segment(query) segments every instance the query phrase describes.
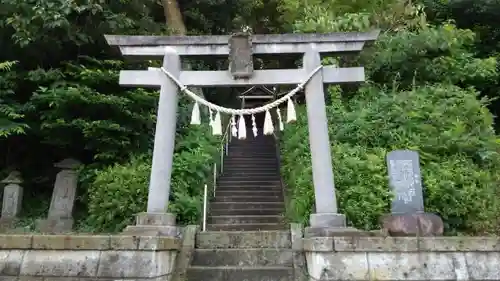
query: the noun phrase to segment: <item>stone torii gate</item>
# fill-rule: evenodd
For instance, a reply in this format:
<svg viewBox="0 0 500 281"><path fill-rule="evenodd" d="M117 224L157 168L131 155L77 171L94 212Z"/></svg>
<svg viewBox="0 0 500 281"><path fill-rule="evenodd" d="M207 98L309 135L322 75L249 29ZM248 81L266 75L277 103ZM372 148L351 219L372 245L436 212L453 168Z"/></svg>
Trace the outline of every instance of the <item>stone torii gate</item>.
<svg viewBox="0 0 500 281"><path fill-rule="evenodd" d="M184 85L194 87L218 87L299 84L313 71L321 65L320 54L327 54L360 52L366 43L373 41L378 37L379 30L366 33L294 34L270 35L258 35L236 34L232 36L134 36L106 35L106 40L110 46L118 47L123 56L144 59L163 59L163 67ZM120 74L120 85L131 87L147 87L160 88L160 95L150 182L148 196L147 212L138 215L137 226L128 226L130 231L143 231L154 230L163 235L172 235L171 229L175 224L175 216L167 213L174 147L178 101L178 86L158 69L147 70L123 70ZM341 68L334 66L325 66L306 83L305 90L316 209L310 218L311 229L346 228L345 216L338 213L324 95L324 84L354 83L365 81L364 67L353 67ZM304 54L302 69L280 69L254 70L252 60L253 54L295 54ZM230 62L229 71L191 71L181 69L181 58L188 56L213 56L228 55Z"/></svg>

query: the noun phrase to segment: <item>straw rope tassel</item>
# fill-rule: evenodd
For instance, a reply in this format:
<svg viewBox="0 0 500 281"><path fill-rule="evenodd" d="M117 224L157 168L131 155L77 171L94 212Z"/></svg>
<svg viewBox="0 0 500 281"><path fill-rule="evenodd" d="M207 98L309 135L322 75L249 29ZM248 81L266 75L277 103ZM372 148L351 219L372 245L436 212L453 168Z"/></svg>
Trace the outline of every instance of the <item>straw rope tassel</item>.
<svg viewBox="0 0 500 281"><path fill-rule="evenodd" d="M264 127L263 131L265 135L270 135L274 133L274 128L271 115L269 111L270 110L266 110L264 123Z"/></svg>
<svg viewBox="0 0 500 281"><path fill-rule="evenodd" d="M214 120L213 115L213 110L209 107L208 106L209 112L209 124L213 129L213 124Z"/></svg>
<svg viewBox="0 0 500 281"><path fill-rule="evenodd" d="M239 117L238 128L238 139L243 140L247 139L246 138L246 126L245 122L244 115L240 115Z"/></svg>
<svg viewBox="0 0 500 281"><path fill-rule="evenodd" d="M236 116L232 115L231 120L231 132L233 137L237 137L238 130L237 130L235 117Z"/></svg>
<svg viewBox="0 0 500 281"><path fill-rule="evenodd" d="M291 98L288 98L287 105L287 123L288 123L296 121L296 113L295 109L294 104Z"/></svg>
<svg viewBox="0 0 500 281"><path fill-rule="evenodd" d="M252 121L252 129L254 137L257 137L258 131L257 126L256 128L256 123L254 114L253 113L251 117Z"/></svg>
<svg viewBox="0 0 500 281"><path fill-rule="evenodd" d="M282 131L284 130L284 125L282 119L281 112L279 107L276 108L276 109L279 125L279 130Z"/></svg>
<svg viewBox="0 0 500 281"><path fill-rule="evenodd" d="M222 135L222 131L221 118L220 113L221 112L217 111L214 119L212 127L212 131L213 135Z"/></svg>
<svg viewBox="0 0 500 281"><path fill-rule="evenodd" d="M191 118L191 124L194 125L200 125L201 123L200 110L198 102L195 102L195 103L193 106Z"/></svg>

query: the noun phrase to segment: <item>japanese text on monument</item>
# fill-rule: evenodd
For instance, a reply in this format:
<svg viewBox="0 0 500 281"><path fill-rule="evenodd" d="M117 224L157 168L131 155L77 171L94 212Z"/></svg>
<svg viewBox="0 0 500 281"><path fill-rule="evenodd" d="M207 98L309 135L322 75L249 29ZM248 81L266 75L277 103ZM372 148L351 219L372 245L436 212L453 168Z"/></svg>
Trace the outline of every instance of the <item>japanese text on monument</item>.
<svg viewBox="0 0 500 281"><path fill-rule="evenodd" d="M419 180L419 176L414 174L413 169L413 160L390 160L391 179L393 179L394 191L396 194L397 200L402 201L406 204L412 202L415 195L415 185Z"/></svg>

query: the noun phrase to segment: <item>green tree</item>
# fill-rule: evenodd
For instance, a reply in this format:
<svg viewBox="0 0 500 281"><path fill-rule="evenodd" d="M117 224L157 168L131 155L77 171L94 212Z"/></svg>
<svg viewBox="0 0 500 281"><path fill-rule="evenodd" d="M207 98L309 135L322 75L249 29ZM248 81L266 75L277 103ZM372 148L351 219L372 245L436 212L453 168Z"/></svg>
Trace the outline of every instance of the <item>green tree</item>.
<svg viewBox="0 0 500 281"><path fill-rule="evenodd" d="M309 16L293 17L292 24L296 31L329 31L364 30L375 27L382 27L382 34L373 47L367 49L356 62L365 66L369 83L357 89L333 87L329 89L327 114L329 118L332 156L340 211L346 214L352 225L364 229L376 229L381 215L388 213L391 197L389 191L385 158L386 153L394 149L411 149L419 151L421 157L426 211L437 213L444 219L447 233L496 233L498 229L499 202L498 195L499 141L493 129L493 117L487 108L489 101L485 96L484 84L498 80L497 64L495 56L479 56L475 49L476 35L473 31L459 28L446 21L430 25L424 22L425 15L419 14L423 8L406 3L408 13L402 13L397 9L384 10L385 4L373 2L358 3L334 6L322 1L316 1ZM287 127L283 135L281 148L283 177L290 192L288 214L291 220L307 223L314 201L305 109L300 107L298 124ZM340 60L341 66L353 61ZM382 14L395 16L377 16Z"/></svg>
<svg viewBox="0 0 500 281"><path fill-rule="evenodd" d="M5 138L14 135L23 134L27 126L23 123L18 121L24 117L24 115L20 113L20 105L12 100L14 93L12 88L16 86L12 78L16 75L12 71L12 67L14 67L17 62L8 61L0 63L0 137Z"/></svg>

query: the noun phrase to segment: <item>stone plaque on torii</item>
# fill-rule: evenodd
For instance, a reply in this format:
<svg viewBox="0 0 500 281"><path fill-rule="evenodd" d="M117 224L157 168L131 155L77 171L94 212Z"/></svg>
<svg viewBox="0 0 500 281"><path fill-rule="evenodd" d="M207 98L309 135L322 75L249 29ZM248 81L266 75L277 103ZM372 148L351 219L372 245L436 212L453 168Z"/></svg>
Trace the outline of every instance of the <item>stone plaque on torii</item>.
<svg viewBox="0 0 500 281"><path fill-rule="evenodd" d="M118 47L123 56L144 59L163 59L163 73L159 69L137 70L125 70L120 72L120 86L160 88L160 95L154 145L152 168L148 196L147 212L139 215L136 226L129 228L139 231L139 227L146 230L166 228L158 231L160 235L171 235L170 229L175 221L172 215L167 213L175 138L179 86L194 87L221 87L267 85L286 85L304 83L307 112L316 209L310 219L311 229L346 228L346 217L338 212L336 198L323 84L355 83L363 82L365 78L364 67L351 67L321 66L320 54L354 53L360 52L366 43L374 41L379 34L378 30L365 33L295 34L250 35L241 33L230 36L134 36L106 35L106 40L110 46ZM256 54L293 54L304 54L302 69L280 69L254 70L252 57ZM181 57L227 55L229 59L229 69L225 71L194 71L181 69Z"/></svg>

